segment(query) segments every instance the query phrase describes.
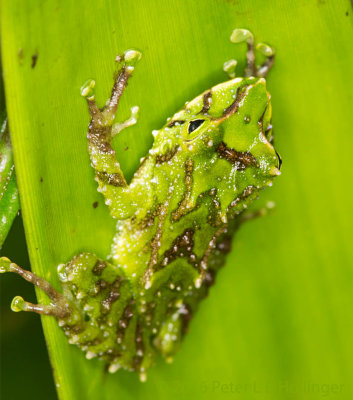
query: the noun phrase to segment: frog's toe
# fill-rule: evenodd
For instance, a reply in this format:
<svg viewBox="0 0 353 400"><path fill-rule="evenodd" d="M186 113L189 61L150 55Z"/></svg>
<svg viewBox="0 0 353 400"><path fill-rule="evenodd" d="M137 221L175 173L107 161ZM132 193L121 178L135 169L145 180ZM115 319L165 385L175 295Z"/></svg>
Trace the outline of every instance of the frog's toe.
<svg viewBox="0 0 353 400"><path fill-rule="evenodd" d="M90 79L85 82L80 89L81 96L82 96L90 100L93 100L95 96L95 86L96 82L94 80Z"/></svg>
<svg viewBox="0 0 353 400"><path fill-rule="evenodd" d="M226 72L230 79L234 79L236 76L236 72L237 60L233 59L226 61L223 65L223 70Z"/></svg>

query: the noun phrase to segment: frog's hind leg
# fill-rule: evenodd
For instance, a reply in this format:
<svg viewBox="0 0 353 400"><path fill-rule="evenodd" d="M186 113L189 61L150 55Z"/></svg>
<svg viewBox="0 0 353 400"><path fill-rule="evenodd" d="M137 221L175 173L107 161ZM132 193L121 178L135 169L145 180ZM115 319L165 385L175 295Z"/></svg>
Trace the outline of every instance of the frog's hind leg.
<svg viewBox="0 0 353 400"><path fill-rule="evenodd" d="M53 288L47 281L31 272L23 269L16 264L11 262L8 258L2 257L0 260L0 273L11 272L15 273L42 290L48 295L52 302L50 305L34 304L24 301L22 297L16 296L13 300L11 306L12 310L16 312L21 311L28 311L38 313L38 314L49 315L59 318L64 318L68 316L70 312L70 308L64 296Z"/></svg>
<svg viewBox="0 0 353 400"><path fill-rule="evenodd" d="M256 67L255 61L255 43L253 34L249 30L243 29L235 29L232 33L230 40L234 43L246 42L247 46L247 50L246 57L247 63L245 68L244 75L246 77L256 76L257 77L266 77L274 62L274 49L268 45L263 43L259 43L256 45L256 49L266 57L265 61L260 65ZM236 60L230 60L224 64L224 69L232 79L235 75Z"/></svg>
<svg viewBox="0 0 353 400"><path fill-rule="evenodd" d="M98 357L109 365L109 372L115 372L118 368L133 369L140 373L143 380L144 369L149 367L153 363L155 350L149 345L149 332L141 331L143 319L139 314L135 297L131 284L120 267L103 260L90 253L81 253L66 264L59 265L58 272L62 287L63 293L56 291L47 281L31 272L23 269L6 258L0 258L0 273L12 272L17 274L45 292L50 299L50 304L46 305L28 303L18 296L13 299L12 306L12 311L28 311L55 317L68 338L69 343L79 346L86 354L87 359Z"/></svg>
<svg viewBox="0 0 353 400"><path fill-rule="evenodd" d="M248 30L244 29L236 29L232 32L231 39L230 37L231 42L236 43L246 42L247 46L247 51L246 55L247 63L244 73L245 77L256 76L255 60L254 41L254 37L252 33Z"/></svg>
<svg viewBox="0 0 353 400"><path fill-rule="evenodd" d="M266 58L264 62L259 66L257 68L256 72L256 76L261 77L266 77L268 73L272 67L274 63L275 52L274 51L273 47L270 46L264 43L258 43L256 47L257 50L263 54Z"/></svg>
<svg viewBox="0 0 353 400"><path fill-rule="evenodd" d="M98 190L103 194L106 200L106 204L110 207L112 216L118 218L125 218L132 214L132 202L130 198L128 185L116 157L116 154L111 144L113 137L123 129L136 123L138 111L136 106L132 108L132 115L126 122L113 124L120 99L127 85L129 79L133 72L135 63L141 58L141 53L135 50L127 50L122 56L118 56L116 60L119 66L118 71L115 76L114 83L110 97L103 108L99 109L96 103L94 91L95 83L93 80L88 81L81 89L81 94L86 98L92 119L89 126L88 139L88 147L92 165L96 173L96 179L99 186Z"/></svg>

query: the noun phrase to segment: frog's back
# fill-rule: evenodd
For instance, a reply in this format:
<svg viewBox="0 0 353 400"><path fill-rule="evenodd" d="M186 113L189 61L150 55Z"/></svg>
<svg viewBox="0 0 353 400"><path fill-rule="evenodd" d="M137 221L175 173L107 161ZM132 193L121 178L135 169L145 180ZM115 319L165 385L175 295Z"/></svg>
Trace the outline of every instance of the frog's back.
<svg viewBox="0 0 353 400"><path fill-rule="evenodd" d="M155 140L152 148L133 179L144 183L148 189L145 193L145 206L139 209L134 216L117 224L117 232L113 245L113 258L115 263L123 267L129 276L142 281L147 288L152 284L152 278L158 280L158 274L168 280L171 274L181 275L183 270L189 277L187 286L206 283L207 272L212 276L215 271L209 266L211 258L222 260L221 254L229 250L229 240L237 225L236 219L261 188L272 179L273 174L268 167L265 172L260 165L260 158L268 160L268 165L275 165L278 160L268 139L271 115L270 98L263 78L248 77L234 79L218 85L196 97L170 119L162 129L154 132Z"/></svg>

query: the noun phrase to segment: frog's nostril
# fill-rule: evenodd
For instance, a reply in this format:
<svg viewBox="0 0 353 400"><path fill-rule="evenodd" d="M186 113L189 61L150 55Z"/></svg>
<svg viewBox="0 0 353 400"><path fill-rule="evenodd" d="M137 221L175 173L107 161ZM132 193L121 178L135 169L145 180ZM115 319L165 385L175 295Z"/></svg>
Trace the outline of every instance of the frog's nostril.
<svg viewBox="0 0 353 400"><path fill-rule="evenodd" d="M282 159L278 152L276 150L276 154L278 158L279 162L278 170L279 169L280 171L282 164Z"/></svg>

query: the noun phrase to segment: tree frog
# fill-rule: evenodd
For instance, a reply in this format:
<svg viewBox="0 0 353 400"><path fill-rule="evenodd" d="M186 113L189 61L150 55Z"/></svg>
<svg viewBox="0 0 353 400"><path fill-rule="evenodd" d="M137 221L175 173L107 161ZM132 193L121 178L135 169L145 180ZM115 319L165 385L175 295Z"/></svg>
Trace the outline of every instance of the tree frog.
<svg viewBox="0 0 353 400"><path fill-rule="evenodd" d="M21 268L6 258L1 259L0 272L15 272L44 291L50 299L50 305L31 304L16 296L11 304L14 311L30 311L55 317L71 343L80 347L89 359L96 357L105 361L109 372L114 372L121 368L138 372L141 380L146 380L146 374L159 352L168 362L177 351L200 302L207 294L229 250L232 236L246 216L246 208L279 173L281 161L272 144L271 104L265 78L273 63L274 51L269 45L258 44L257 49L263 52L265 61L256 67L254 39L250 31L236 28L231 35L231 42L247 42L247 62L244 77L235 77L236 60L227 61L223 66L230 79L207 90L188 103L168 120L160 130L153 131L154 144L144 157L130 184L126 181L112 146L113 137L136 121L138 108L133 106L131 118L121 124L114 121L120 99L141 55L137 50L129 50L117 58L118 68L110 97L102 109L96 105L94 90L95 83L92 79L81 88L81 95L86 98L91 119L88 132L88 149L98 188L117 223L110 256L106 261L91 253L81 253L65 264L59 265L58 272L63 292L56 291L47 281Z"/></svg>

